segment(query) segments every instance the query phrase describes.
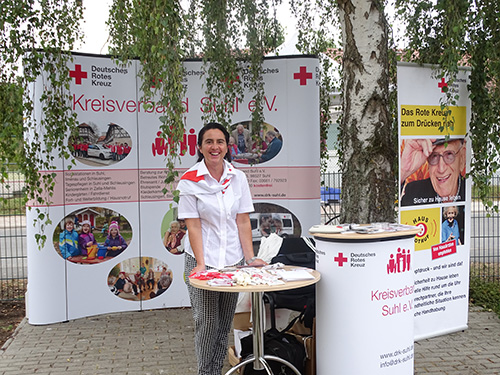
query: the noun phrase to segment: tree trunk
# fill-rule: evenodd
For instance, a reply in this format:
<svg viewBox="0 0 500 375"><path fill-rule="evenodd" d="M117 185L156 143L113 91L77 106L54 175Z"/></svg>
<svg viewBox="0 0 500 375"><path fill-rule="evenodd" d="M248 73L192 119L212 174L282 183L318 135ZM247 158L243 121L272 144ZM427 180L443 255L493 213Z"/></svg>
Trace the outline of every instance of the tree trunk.
<svg viewBox="0 0 500 375"><path fill-rule="evenodd" d="M392 139L392 123L389 110L388 30L387 24L381 2L376 0L337 0L339 4L345 50L343 56L343 115L340 127L340 133L342 165L342 202L341 223L358 223L393 222L395 218L396 183L393 167L396 155Z"/></svg>

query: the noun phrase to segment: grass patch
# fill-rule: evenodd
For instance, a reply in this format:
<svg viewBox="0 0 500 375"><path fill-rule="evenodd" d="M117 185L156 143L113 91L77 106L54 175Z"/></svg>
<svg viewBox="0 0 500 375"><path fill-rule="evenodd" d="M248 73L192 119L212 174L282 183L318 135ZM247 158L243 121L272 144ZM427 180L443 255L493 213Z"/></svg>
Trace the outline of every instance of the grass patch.
<svg viewBox="0 0 500 375"><path fill-rule="evenodd" d="M500 185L492 185L489 192L488 197L489 198L493 200L499 200L500 198ZM477 186L473 185L472 186L472 195L473 199L478 199L479 195L479 190Z"/></svg>
<svg viewBox="0 0 500 375"><path fill-rule="evenodd" d="M12 279L10 280L4 280L0 282L0 300L19 301L24 301L26 291L27 287L27 279Z"/></svg>
<svg viewBox="0 0 500 375"><path fill-rule="evenodd" d="M471 276L470 281L469 290L469 294L470 302L475 305L479 306L494 312L500 317L500 283L491 281L478 277Z"/></svg>

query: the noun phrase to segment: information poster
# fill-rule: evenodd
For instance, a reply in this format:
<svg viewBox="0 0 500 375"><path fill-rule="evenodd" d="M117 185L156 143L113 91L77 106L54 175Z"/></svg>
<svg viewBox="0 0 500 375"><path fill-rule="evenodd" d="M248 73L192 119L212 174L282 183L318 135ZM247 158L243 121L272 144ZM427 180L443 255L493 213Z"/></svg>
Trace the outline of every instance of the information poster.
<svg viewBox="0 0 500 375"><path fill-rule="evenodd" d="M471 183L466 176L469 166L471 147L466 135L470 118L470 105L468 89L469 75L468 70L461 70L453 83L449 84L445 78L437 78L439 74L433 67L410 64L398 64L398 95L400 147L399 172L400 190L399 201L400 223L417 226L422 230L415 237L414 271L415 275L414 304L415 340L467 329L469 276ZM441 106L446 90L459 100L450 108L448 119L453 119L453 126L445 130L445 114Z"/></svg>
<svg viewBox="0 0 500 375"><path fill-rule="evenodd" d="M177 219L177 207L170 194L163 194L166 155L171 142L160 137L160 120L166 108L154 102L144 103L139 94L138 61L132 61L126 66L117 66L110 57L93 55L74 55L74 59L68 66L68 73L71 78L71 106L78 118L78 130L66 137L72 152L71 160L55 160L57 181L51 205L36 207L49 214L52 221L43 231L49 239L43 248L39 248L34 239L40 229L28 224L28 316L30 324L45 324L105 313L168 307L190 306L183 273L185 224ZM305 56L265 58L263 69L265 87L264 110L265 123L257 139L248 136L253 132L251 119L255 104L248 89L248 69L243 69L237 83L244 87L244 95L231 102L212 102L205 94L202 61L185 62L184 81L185 88L184 109L185 135L180 147L183 151L176 168L180 174L197 162L197 135L202 126L202 115L221 106L232 110L231 135L236 148L232 164L246 173L254 200L255 212L251 214L252 236L257 249L262 237L275 233L285 237L307 235L307 229L320 221L319 199L320 170L319 147L319 71L317 58ZM40 98L44 80L40 76L33 86L34 98ZM28 210L28 223L36 218L36 210ZM35 111L38 121L43 114L39 106Z"/></svg>

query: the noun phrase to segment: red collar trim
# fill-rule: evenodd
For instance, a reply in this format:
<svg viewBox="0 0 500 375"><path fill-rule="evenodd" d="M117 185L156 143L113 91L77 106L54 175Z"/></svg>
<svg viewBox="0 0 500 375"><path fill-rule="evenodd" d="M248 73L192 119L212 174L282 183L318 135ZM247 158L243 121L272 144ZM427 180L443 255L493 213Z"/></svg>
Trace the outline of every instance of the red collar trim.
<svg viewBox="0 0 500 375"><path fill-rule="evenodd" d="M197 170L192 170L194 171L189 171L185 173L184 174L181 178L181 180L187 180L195 182L197 182L201 181L205 179L204 175L198 176L197 175Z"/></svg>

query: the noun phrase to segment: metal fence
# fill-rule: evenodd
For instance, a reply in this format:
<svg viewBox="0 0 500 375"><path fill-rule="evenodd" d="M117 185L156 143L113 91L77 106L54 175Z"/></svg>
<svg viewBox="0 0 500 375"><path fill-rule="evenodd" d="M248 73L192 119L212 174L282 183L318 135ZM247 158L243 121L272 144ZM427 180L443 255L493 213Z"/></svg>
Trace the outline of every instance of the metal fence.
<svg viewBox="0 0 500 375"><path fill-rule="evenodd" d="M25 208L23 200L24 192L24 182L22 176L15 172L10 172L0 185L0 300L15 300L23 298L27 283L27 261L26 238L26 221Z"/></svg>
<svg viewBox="0 0 500 375"><path fill-rule="evenodd" d="M471 208L471 275L480 277L491 281L500 282L500 214L486 211L483 205L473 194L473 202ZM500 177L498 176L492 180L492 188L488 199L499 204L500 198Z"/></svg>
<svg viewBox="0 0 500 375"><path fill-rule="evenodd" d="M14 176L7 185L3 183L0 192L1 203L0 226L0 300L13 300L21 298L26 287L27 271L27 263L25 209L19 196L23 194L23 180ZM500 282L500 215L496 213L488 213L482 204L473 195L472 212L472 217L470 225L471 241L471 275L485 278L493 281ZM323 223L338 223L341 201L339 194L341 186L341 173L323 173L322 178L322 192L321 218ZM490 199L497 202L500 195L500 179L498 176L493 182L493 187Z"/></svg>

